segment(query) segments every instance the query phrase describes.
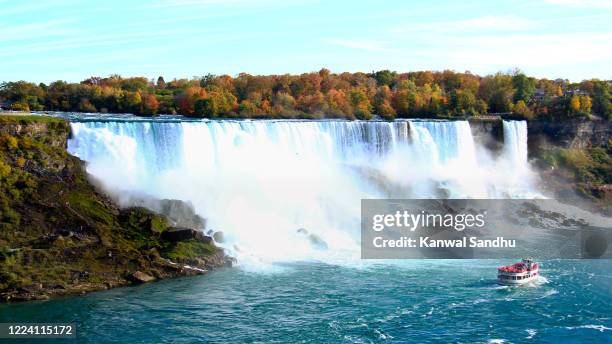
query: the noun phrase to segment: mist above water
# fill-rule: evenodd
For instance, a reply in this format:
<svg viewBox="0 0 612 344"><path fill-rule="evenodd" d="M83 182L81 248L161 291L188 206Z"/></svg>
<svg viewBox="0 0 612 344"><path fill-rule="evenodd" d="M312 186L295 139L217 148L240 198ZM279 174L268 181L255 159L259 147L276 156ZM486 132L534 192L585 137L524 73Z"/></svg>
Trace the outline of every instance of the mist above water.
<svg viewBox="0 0 612 344"><path fill-rule="evenodd" d="M197 213L207 219L207 229L223 230L225 239L223 246L243 264L250 266L278 261L305 260L350 260L359 256L360 200L364 198L526 198L538 195L527 160L527 125L521 121L504 121L504 146L500 152L490 152L474 139L468 121L398 121L392 122L364 121L266 121L130 122L72 122L73 136L68 145L69 151L87 162L87 171L103 183L103 189L122 202L135 195L146 195L161 199L178 199L191 202Z"/></svg>

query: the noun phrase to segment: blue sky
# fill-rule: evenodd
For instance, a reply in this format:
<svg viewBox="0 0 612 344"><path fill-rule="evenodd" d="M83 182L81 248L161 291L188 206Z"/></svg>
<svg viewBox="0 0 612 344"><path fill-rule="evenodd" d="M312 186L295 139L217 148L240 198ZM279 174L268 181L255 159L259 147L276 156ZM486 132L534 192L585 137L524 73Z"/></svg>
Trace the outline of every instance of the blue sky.
<svg viewBox="0 0 612 344"><path fill-rule="evenodd" d="M534 76L575 80L590 78L612 79L612 0L401 1L225 0L82 1L76 0L0 1L0 81L21 80L44 82L55 80L79 81L90 76L105 76L115 73L127 76L145 76L151 78L162 75L167 79L213 74L277 74L310 72L325 67L335 72L389 69L400 71L453 69L481 74L488 74L517 67Z"/></svg>

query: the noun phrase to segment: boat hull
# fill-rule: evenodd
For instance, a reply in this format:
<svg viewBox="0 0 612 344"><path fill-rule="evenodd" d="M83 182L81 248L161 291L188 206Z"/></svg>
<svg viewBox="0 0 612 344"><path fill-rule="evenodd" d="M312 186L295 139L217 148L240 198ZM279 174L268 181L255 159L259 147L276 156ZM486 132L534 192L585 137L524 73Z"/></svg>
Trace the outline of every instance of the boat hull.
<svg viewBox="0 0 612 344"><path fill-rule="evenodd" d="M502 279L498 278L497 282L501 285L516 286L527 284L536 281L538 278L537 274L533 276L529 277L519 280L514 280Z"/></svg>

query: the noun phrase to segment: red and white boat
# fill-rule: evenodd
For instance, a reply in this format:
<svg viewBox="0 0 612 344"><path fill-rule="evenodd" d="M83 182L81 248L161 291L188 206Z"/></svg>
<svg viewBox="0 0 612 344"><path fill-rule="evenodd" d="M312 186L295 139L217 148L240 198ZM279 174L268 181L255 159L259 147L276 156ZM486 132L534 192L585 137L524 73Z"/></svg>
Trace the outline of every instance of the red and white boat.
<svg viewBox="0 0 612 344"><path fill-rule="evenodd" d="M518 263L512 265L504 266L498 268L498 283L505 285L520 285L528 283L533 281L537 279L539 275L539 264L534 262L530 259L522 259L522 261Z"/></svg>

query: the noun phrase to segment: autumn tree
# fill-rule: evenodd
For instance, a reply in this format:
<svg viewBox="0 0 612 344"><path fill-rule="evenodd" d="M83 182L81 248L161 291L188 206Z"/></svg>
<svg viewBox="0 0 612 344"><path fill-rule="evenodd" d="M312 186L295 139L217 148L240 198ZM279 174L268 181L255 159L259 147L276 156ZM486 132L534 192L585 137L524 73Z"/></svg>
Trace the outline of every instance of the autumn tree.
<svg viewBox="0 0 612 344"><path fill-rule="evenodd" d="M344 91L332 89L326 95L326 100L331 117L343 117L354 118L352 111L351 105Z"/></svg>
<svg viewBox="0 0 612 344"><path fill-rule="evenodd" d="M570 98L569 105L569 111L570 109L571 113L576 114L579 112L581 107L580 100L579 96L575 95L574 95Z"/></svg>
<svg viewBox="0 0 612 344"><path fill-rule="evenodd" d="M324 117L371 118L373 113L387 119L398 117L440 117L474 115L490 112L507 112L550 119L591 113L602 118L612 118L612 100L609 82L599 80L586 80L576 84L564 79L551 80L530 78L520 71L509 73L499 73L483 77L466 72L458 73L450 70L440 71L421 71L402 73L386 70L369 73L334 73L324 68L316 72L305 73L298 75L253 75L242 73L236 76L210 74L189 79L164 80L160 75L156 81L141 77L127 78L116 75L105 77L93 76L79 83L56 82L38 85L21 81L0 84L0 101L5 106L27 111L32 110L127 112L149 116L159 113L166 113L200 117L289 117L320 118Z"/></svg>
<svg viewBox="0 0 612 344"><path fill-rule="evenodd" d="M274 110L276 114L281 115L291 115L295 114L295 110L296 102L294 97L289 94L285 92L279 92L274 96L273 100Z"/></svg>
<svg viewBox="0 0 612 344"><path fill-rule="evenodd" d="M152 116L156 114L158 110L159 106L159 102L155 96L156 95L150 94L145 94L142 98L142 107L140 113L147 116Z"/></svg>
<svg viewBox="0 0 612 344"><path fill-rule="evenodd" d="M139 113L142 101L141 93L137 91L135 92L127 91L123 93L120 107L123 111L128 112L135 113Z"/></svg>
<svg viewBox="0 0 612 344"><path fill-rule="evenodd" d="M584 114L589 114L591 111L592 103L591 98L587 95L583 95L579 97L580 105L580 112Z"/></svg>
<svg viewBox="0 0 612 344"><path fill-rule="evenodd" d="M373 101L374 109L375 113L379 115L383 118L389 120L393 120L396 115L395 109L391 105L393 95L388 85L383 85L378 88Z"/></svg>
<svg viewBox="0 0 612 344"><path fill-rule="evenodd" d="M513 109L513 113L528 119L532 118L533 114L533 112L531 111L523 100L520 100L514 105Z"/></svg>

